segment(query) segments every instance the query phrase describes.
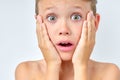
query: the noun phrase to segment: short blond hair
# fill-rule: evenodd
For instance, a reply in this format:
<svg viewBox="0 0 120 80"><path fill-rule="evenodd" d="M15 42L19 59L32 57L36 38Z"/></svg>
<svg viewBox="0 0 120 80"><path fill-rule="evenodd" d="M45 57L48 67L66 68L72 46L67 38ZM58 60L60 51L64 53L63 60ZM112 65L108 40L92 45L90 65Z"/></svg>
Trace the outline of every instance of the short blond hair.
<svg viewBox="0 0 120 80"><path fill-rule="evenodd" d="M91 8L95 16L96 12L96 8L97 0L83 0L86 1L90 1L91 3ZM35 0L35 14L38 15L39 13L38 8L38 4L40 0Z"/></svg>

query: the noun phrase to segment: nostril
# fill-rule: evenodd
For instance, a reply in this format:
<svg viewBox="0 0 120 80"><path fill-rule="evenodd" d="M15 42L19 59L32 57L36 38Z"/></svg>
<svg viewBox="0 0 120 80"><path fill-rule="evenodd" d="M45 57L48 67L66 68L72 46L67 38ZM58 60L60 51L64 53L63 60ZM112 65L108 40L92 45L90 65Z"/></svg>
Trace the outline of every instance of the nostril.
<svg viewBox="0 0 120 80"><path fill-rule="evenodd" d="M59 34L61 35L63 33L60 32Z"/></svg>
<svg viewBox="0 0 120 80"><path fill-rule="evenodd" d="M68 32L65 34L70 34Z"/></svg>
<svg viewBox="0 0 120 80"><path fill-rule="evenodd" d="M58 34L63 35L69 35L69 33L67 32L61 32Z"/></svg>

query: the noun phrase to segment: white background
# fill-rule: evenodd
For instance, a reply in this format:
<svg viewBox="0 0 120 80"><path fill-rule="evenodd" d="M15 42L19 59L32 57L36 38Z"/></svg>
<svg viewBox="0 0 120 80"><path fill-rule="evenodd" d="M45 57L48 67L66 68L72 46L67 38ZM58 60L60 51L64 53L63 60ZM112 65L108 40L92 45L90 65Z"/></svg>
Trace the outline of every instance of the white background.
<svg viewBox="0 0 120 80"><path fill-rule="evenodd" d="M16 67L19 63L24 61L41 59L42 58L42 54L40 52L38 47L37 46L37 42L35 28L34 9L34 0L0 0L0 80L14 80L14 72ZM98 13L100 13L101 17L101 20L98 32L97 33L97 41L92 55L91 58L98 61L109 62L113 63L119 66L120 68L120 35L119 37L120 31L120 13L119 6L120 0L99 0L97 5Z"/></svg>

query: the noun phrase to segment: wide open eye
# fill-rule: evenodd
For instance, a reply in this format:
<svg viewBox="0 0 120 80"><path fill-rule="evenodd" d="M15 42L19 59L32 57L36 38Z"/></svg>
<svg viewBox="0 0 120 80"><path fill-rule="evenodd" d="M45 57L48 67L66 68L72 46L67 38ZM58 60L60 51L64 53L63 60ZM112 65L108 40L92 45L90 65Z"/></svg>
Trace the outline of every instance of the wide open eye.
<svg viewBox="0 0 120 80"><path fill-rule="evenodd" d="M54 22L56 19L56 17L54 16L48 16L47 19L49 22Z"/></svg>
<svg viewBox="0 0 120 80"><path fill-rule="evenodd" d="M78 14L73 14L71 17L71 19L77 21L81 20L82 17Z"/></svg>

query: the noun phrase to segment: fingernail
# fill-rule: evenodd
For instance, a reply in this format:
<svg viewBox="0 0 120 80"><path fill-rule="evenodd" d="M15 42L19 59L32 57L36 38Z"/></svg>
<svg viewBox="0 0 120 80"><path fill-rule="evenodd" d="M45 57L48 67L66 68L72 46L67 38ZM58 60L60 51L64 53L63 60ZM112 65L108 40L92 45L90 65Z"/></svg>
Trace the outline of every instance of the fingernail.
<svg viewBox="0 0 120 80"><path fill-rule="evenodd" d="M93 11L90 11L90 15L92 18L93 14Z"/></svg>
<svg viewBox="0 0 120 80"><path fill-rule="evenodd" d="M93 11L90 11L88 15L88 20L92 20L93 16Z"/></svg>

